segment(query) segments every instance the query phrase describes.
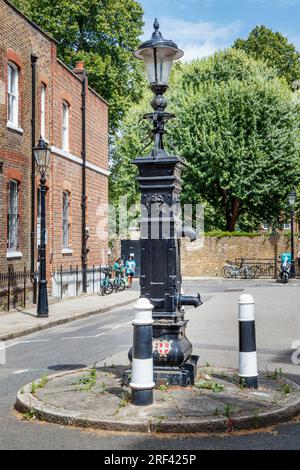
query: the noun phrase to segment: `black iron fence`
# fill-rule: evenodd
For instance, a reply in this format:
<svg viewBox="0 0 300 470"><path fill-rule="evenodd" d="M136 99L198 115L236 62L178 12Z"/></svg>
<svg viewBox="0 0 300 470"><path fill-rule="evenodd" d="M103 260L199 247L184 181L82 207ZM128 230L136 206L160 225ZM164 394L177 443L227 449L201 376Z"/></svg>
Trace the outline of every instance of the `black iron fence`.
<svg viewBox="0 0 300 470"><path fill-rule="evenodd" d="M8 267L8 272L0 272L0 308L6 311L10 311L11 307L22 306L20 307L25 308L28 301L33 301L34 292L33 291L33 282L30 271L26 267L22 270L15 270L11 267Z"/></svg>
<svg viewBox="0 0 300 470"><path fill-rule="evenodd" d="M79 296L82 292L82 282L85 274L87 282L87 293L95 293L100 291L100 283L105 274L105 271L108 270L111 276L112 268L106 265L101 265L97 266L93 266L83 270L80 266L70 266L68 269L61 267L52 273L52 296L62 298L65 296Z"/></svg>

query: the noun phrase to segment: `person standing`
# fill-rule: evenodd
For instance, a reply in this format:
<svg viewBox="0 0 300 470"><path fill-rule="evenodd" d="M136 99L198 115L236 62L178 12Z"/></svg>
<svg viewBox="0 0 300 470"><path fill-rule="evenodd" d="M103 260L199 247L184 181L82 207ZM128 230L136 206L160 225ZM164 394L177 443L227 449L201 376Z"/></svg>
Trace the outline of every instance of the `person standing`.
<svg viewBox="0 0 300 470"><path fill-rule="evenodd" d="M132 284L132 280L134 276L136 268L136 263L133 256L131 255L129 255L125 265L125 269L128 281L128 288L131 288Z"/></svg>

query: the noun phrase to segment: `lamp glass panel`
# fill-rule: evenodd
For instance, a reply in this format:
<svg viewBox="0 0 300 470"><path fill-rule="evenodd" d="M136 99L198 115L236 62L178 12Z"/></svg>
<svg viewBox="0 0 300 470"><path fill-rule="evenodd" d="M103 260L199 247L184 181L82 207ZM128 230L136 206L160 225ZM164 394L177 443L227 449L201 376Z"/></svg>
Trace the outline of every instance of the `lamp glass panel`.
<svg viewBox="0 0 300 470"><path fill-rule="evenodd" d="M143 58L149 82L152 83L156 83L166 85L168 84L170 73L174 58L176 54L176 50L172 48L162 47L156 47L156 62L157 66L155 68L155 50L151 48L141 51L141 55Z"/></svg>
<svg viewBox="0 0 300 470"><path fill-rule="evenodd" d="M292 207L295 203L296 201L296 194L294 193L290 193L289 196L289 203Z"/></svg>

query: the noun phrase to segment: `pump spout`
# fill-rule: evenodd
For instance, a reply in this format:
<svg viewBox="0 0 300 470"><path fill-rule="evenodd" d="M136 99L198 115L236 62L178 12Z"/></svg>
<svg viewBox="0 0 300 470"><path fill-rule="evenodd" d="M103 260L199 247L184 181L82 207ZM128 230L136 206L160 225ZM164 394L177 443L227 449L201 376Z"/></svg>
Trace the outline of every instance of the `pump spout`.
<svg viewBox="0 0 300 470"><path fill-rule="evenodd" d="M197 297L192 296L182 295L179 296L179 299L180 309L182 305L190 305L195 307L196 308L202 305L203 304L200 294L198 293Z"/></svg>
<svg viewBox="0 0 300 470"><path fill-rule="evenodd" d="M182 225L184 226L179 227L177 231L177 236L180 237L185 237L189 238L191 242L195 241L197 238L197 234L195 230L191 227Z"/></svg>

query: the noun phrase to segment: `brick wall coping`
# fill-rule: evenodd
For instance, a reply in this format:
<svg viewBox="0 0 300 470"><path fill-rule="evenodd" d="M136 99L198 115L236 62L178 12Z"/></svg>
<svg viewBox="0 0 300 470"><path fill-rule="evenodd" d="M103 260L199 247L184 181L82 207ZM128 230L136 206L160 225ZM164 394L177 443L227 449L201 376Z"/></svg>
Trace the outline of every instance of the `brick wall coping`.
<svg viewBox="0 0 300 470"><path fill-rule="evenodd" d="M100 99L108 106L110 106L109 102L106 100L93 89L92 87L88 86L89 91L90 91Z"/></svg>
<svg viewBox="0 0 300 470"><path fill-rule="evenodd" d="M51 146L51 151L52 153L67 159L71 161L80 165L82 165L84 161L80 158L70 153L58 148L54 146ZM86 167L96 172L108 177L110 175L110 171L104 169L94 164L87 161L86 163Z"/></svg>
<svg viewBox="0 0 300 470"><path fill-rule="evenodd" d="M82 80L80 77L80 76L73 72L73 70L64 63L61 59L57 58L57 62L62 66L79 81L82 82ZM106 104L109 105L109 103L97 93L94 89L89 86L88 87L89 91L90 91L94 94Z"/></svg>

